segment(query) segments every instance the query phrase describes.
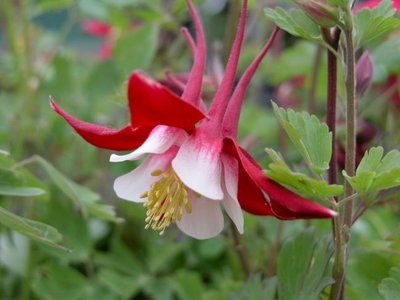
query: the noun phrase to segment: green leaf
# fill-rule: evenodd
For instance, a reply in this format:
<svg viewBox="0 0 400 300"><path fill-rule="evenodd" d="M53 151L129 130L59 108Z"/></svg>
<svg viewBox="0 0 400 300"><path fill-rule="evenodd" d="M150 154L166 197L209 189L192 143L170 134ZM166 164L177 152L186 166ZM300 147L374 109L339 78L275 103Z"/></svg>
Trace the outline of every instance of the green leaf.
<svg viewBox="0 0 400 300"><path fill-rule="evenodd" d="M196 272L184 270L180 270L173 275L173 284L176 291L179 296L179 299L184 300L201 300L201 296L205 293L205 287L200 274Z"/></svg>
<svg viewBox="0 0 400 300"><path fill-rule="evenodd" d="M282 29L288 32L293 35L301 37L309 40L316 41L321 40L321 35L320 30L318 25L316 24L300 9L295 8L288 11L279 7L274 9L270 8L266 8L264 12L266 16L272 20Z"/></svg>
<svg viewBox="0 0 400 300"><path fill-rule="evenodd" d="M369 47L374 44L382 38L400 26L400 20L394 17L396 10L392 8L392 2L389 0L383 0L379 6L372 10L368 9L364 9L357 13L354 18L354 22L356 37L357 46L360 47L368 46Z"/></svg>
<svg viewBox="0 0 400 300"><path fill-rule="evenodd" d="M386 278L382 280L378 287L379 293L383 296L385 300L391 300L398 299L398 298L400 294L400 267L393 267L390 271L390 277Z"/></svg>
<svg viewBox="0 0 400 300"><path fill-rule="evenodd" d="M291 300L315 300L319 299L321 293L327 286L331 285L334 281L328 274L328 267L329 261L333 253L333 249L332 244L329 240L318 238L311 230L307 230L287 240L284 244L278 258L277 268L278 288L280 299Z"/></svg>
<svg viewBox="0 0 400 300"><path fill-rule="evenodd" d="M112 269L102 268L99 273L99 280L102 284L121 297L121 299L131 299L140 291L143 286L145 286L150 279L148 276L142 275L138 277L134 277L122 274Z"/></svg>
<svg viewBox="0 0 400 300"><path fill-rule="evenodd" d="M86 278L79 272L67 266L63 266L58 264L48 264L37 269L33 279L32 286L34 293L41 299L73 300L85 299L85 294L88 292L89 284Z"/></svg>
<svg viewBox="0 0 400 300"><path fill-rule="evenodd" d="M114 56L120 69L127 74L131 73L134 69L148 69L156 53L159 27L153 24L154 25L146 25L119 39L115 47Z"/></svg>
<svg viewBox="0 0 400 300"><path fill-rule="evenodd" d="M260 274L256 274L258 275L251 276L246 282L242 288L238 293L232 295L229 299L234 300L249 300L258 299L269 300L273 300L276 292L277 286L277 281L276 276L268 279L262 279Z"/></svg>
<svg viewBox="0 0 400 300"><path fill-rule="evenodd" d="M384 82L390 73L400 74L400 55L398 55L400 48L400 38L391 38L378 46L374 49L372 53L374 64L374 82Z"/></svg>
<svg viewBox="0 0 400 300"><path fill-rule="evenodd" d="M65 248L58 244L62 240L62 235L53 227L46 224L20 217L0 207L0 223L7 227L20 233L32 239L48 245L53 247L65 250Z"/></svg>
<svg viewBox="0 0 400 300"><path fill-rule="evenodd" d="M273 107L275 114L294 145L306 161L313 172L320 175L326 170L329 169L329 163L331 156L332 137L326 124L319 121L317 117L304 112L296 112L291 109L287 110L279 107L273 102Z"/></svg>
<svg viewBox="0 0 400 300"><path fill-rule="evenodd" d="M31 187L22 187L4 186L0 185L0 195L12 196L25 197L30 197L42 195L46 193L47 192L39 188Z"/></svg>
<svg viewBox="0 0 400 300"><path fill-rule="evenodd" d="M275 181L294 190L305 197L318 200L327 200L327 198L341 195L343 192L343 186L339 185L329 185L326 181L322 180L313 179L302 173L293 172L278 153L271 149L265 149L273 162L269 164L266 174Z"/></svg>
<svg viewBox="0 0 400 300"><path fill-rule="evenodd" d="M347 180L358 193L363 194L375 192L382 190L400 186L400 152L397 150L392 150L383 157L384 148L380 147L373 147L366 152L357 169L355 176L351 177L343 170L343 174Z"/></svg>
<svg viewBox="0 0 400 300"><path fill-rule="evenodd" d="M101 197L96 193L85 187L79 185L75 183L66 177L47 161L41 157L35 155L35 160L43 167L53 181L82 211L84 215L90 214L97 217L110 221L116 222L120 222L123 220L117 217L116 217L114 209L112 206L99 203Z"/></svg>

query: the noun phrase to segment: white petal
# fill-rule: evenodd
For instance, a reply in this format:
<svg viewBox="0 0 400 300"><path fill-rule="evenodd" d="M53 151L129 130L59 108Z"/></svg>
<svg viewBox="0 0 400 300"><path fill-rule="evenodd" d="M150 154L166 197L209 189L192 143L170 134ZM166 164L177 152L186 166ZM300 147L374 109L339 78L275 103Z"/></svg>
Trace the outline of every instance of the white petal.
<svg viewBox="0 0 400 300"><path fill-rule="evenodd" d="M172 162L173 169L185 185L191 189L207 198L217 200L223 200L223 193L221 185L221 167L220 154L222 145L222 141L215 142L201 141L195 136L192 136L183 143L175 158Z"/></svg>
<svg viewBox="0 0 400 300"><path fill-rule="evenodd" d="M155 153L153 154L163 153L169 149L173 144L181 140L183 140L186 134L184 130L178 128L161 125L154 128L144 143L138 148L134 151L128 154L124 155L120 155L112 154L110 158L110 162L119 162L129 160L135 160L141 158L144 154L149 153Z"/></svg>
<svg viewBox="0 0 400 300"><path fill-rule="evenodd" d="M191 191L189 194L189 199L191 203L192 209L192 213L184 213L181 220L177 222L178 228L186 234L192 237L199 239L206 239L214 237L219 234L222 230L224 225L223 216L220 205L219 201L210 200L203 197L198 197L194 195Z"/></svg>
<svg viewBox="0 0 400 300"><path fill-rule="evenodd" d="M243 213L238 201L237 197L238 187L238 162L233 158L226 155L222 155L221 159L223 164L224 172L224 183L226 191L224 197L223 204L225 210L236 226L238 231L243 235L244 229L244 222Z"/></svg>
<svg viewBox="0 0 400 300"><path fill-rule="evenodd" d="M160 176L152 176L151 174L154 170L158 169L163 171L167 169L170 165L172 159L177 152L177 148L173 148L165 153L160 155L156 154L155 155L151 155L138 167L129 173L128 173L117 178L114 182L114 190L119 198L128 200L136 202L144 202L147 200L139 198L144 192L148 191L152 183L160 179Z"/></svg>

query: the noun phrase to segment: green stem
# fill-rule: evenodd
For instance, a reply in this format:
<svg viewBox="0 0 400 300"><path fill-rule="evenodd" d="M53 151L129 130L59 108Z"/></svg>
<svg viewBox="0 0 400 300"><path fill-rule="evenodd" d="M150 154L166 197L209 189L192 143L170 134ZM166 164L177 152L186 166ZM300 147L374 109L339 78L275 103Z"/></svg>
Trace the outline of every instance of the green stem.
<svg viewBox="0 0 400 300"><path fill-rule="evenodd" d="M355 54L353 34L353 24L350 6L346 12L346 26L344 30L346 47L346 94L347 98L346 105L346 145L345 170L349 176L355 176L355 155L356 143L355 139L356 129L356 107L355 102L356 98L355 89ZM353 200L351 199L345 203L344 208L343 223L340 232L341 245L337 245L336 249L334 271L334 275L335 283L332 287L330 296L330 300L338 300L344 295L345 279L345 275L349 253L350 231L352 223L352 218ZM346 180L345 185L345 198L350 198L354 192L350 184Z"/></svg>
<svg viewBox="0 0 400 300"><path fill-rule="evenodd" d="M242 268L246 275L246 277L249 277L253 272L250 260L248 249L242 235L238 232L236 226L232 220L230 220L230 225L233 238L234 246L236 252L239 258Z"/></svg>

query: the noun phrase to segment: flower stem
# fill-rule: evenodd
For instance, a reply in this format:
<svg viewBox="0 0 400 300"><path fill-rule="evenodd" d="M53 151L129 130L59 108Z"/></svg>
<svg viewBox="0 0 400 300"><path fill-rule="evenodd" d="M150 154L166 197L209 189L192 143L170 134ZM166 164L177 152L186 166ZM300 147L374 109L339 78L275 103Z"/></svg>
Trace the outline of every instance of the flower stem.
<svg viewBox="0 0 400 300"><path fill-rule="evenodd" d="M356 98L355 87L355 54L353 34L353 21L350 7L348 7L346 13L346 25L344 30L346 49L346 94L347 98L346 105L346 145L345 170L349 176L354 176L355 172L355 148L356 118L356 107L355 102ZM346 201L344 208L344 212L342 225L340 229L340 245L337 243L335 258L334 273L335 282L331 289L330 300L336 300L341 298L344 294L346 267L349 253L350 230L352 223L352 217L353 199ZM345 185L345 199L350 197L354 192L350 184L346 180Z"/></svg>
<svg viewBox="0 0 400 300"><path fill-rule="evenodd" d="M246 277L249 277L252 273L253 272L250 260L248 249L242 235L237 231L236 226L233 222L234 221L230 220L230 226L231 228L234 245L235 250L239 258L242 268L246 275Z"/></svg>

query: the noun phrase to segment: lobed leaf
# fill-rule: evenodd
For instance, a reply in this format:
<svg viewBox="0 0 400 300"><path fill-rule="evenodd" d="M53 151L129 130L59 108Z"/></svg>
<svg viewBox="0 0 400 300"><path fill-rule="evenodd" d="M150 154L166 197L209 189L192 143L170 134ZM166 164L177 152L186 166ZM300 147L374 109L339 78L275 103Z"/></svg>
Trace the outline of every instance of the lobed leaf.
<svg viewBox="0 0 400 300"><path fill-rule="evenodd" d="M357 169L355 176L350 177L344 170L343 174L347 180L358 193L363 194L375 192L382 190L400 186L400 152L397 150L392 150L383 157L383 153L384 151L382 147L373 147L366 152Z"/></svg>
<svg viewBox="0 0 400 300"><path fill-rule="evenodd" d="M327 286L331 285L334 281L328 274L328 269L329 261L334 251L332 243L327 239L320 240L313 231L307 230L291 238L285 242L278 257L277 270L279 299L292 300L315 300L319 299L321 293Z"/></svg>
<svg viewBox="0 0 400 300"><path fill-rule="evenodd" d="M339 185L329 185L326 181L314 179L302 173L293 172L278 153L271 149L265 149L273 162L269 164L266 174L275 181L294 190L305 197L318 200L324 200L330 197L340 196L343 192L343 186Z"/></svg>
<svg viewBox="0 0 400 300"><path fill-rule="evenodd" d="M291 34L297 36L313 41L317 41L321 40L321 36L319 26L315 23L300 9L294 8L288 11L280 7L274 9L270 8L266 8L264 11L266 16L276 23L277 26Z"/></svg>
<svg viewBox="0 0 400 300"><path fill-rule="evenodd" d="M394 17L396 10L392 8L392 2L389 0L383 0L379 6L374 9L363 9L356 14L354 18L354 23L356 34L356 42L358 47L370 46L375 43L380 39L400 26L400 20Z"/></svg>
<svg viewBox="0 0 400 300"><path fill-rule="evenodd" d="M390 277L386 278L383 279L379 285L378 288L379 293L382 295L385 300L389 300L396 299L399 297L400 293L400 267L392 267L390 271Z"/></svg>
<svg viewBox="0 0 400 300"><path fill-rule="evenodd" d="M304 112L296 112L291 109L287 110L279 107L273 102L273 107L275 114L294 145L306 161L313 172L320 175L329 168L329 162L331 157L332 151L331 147L332 143L332 137L326 124L319 121L317 117Z"/></svg>

